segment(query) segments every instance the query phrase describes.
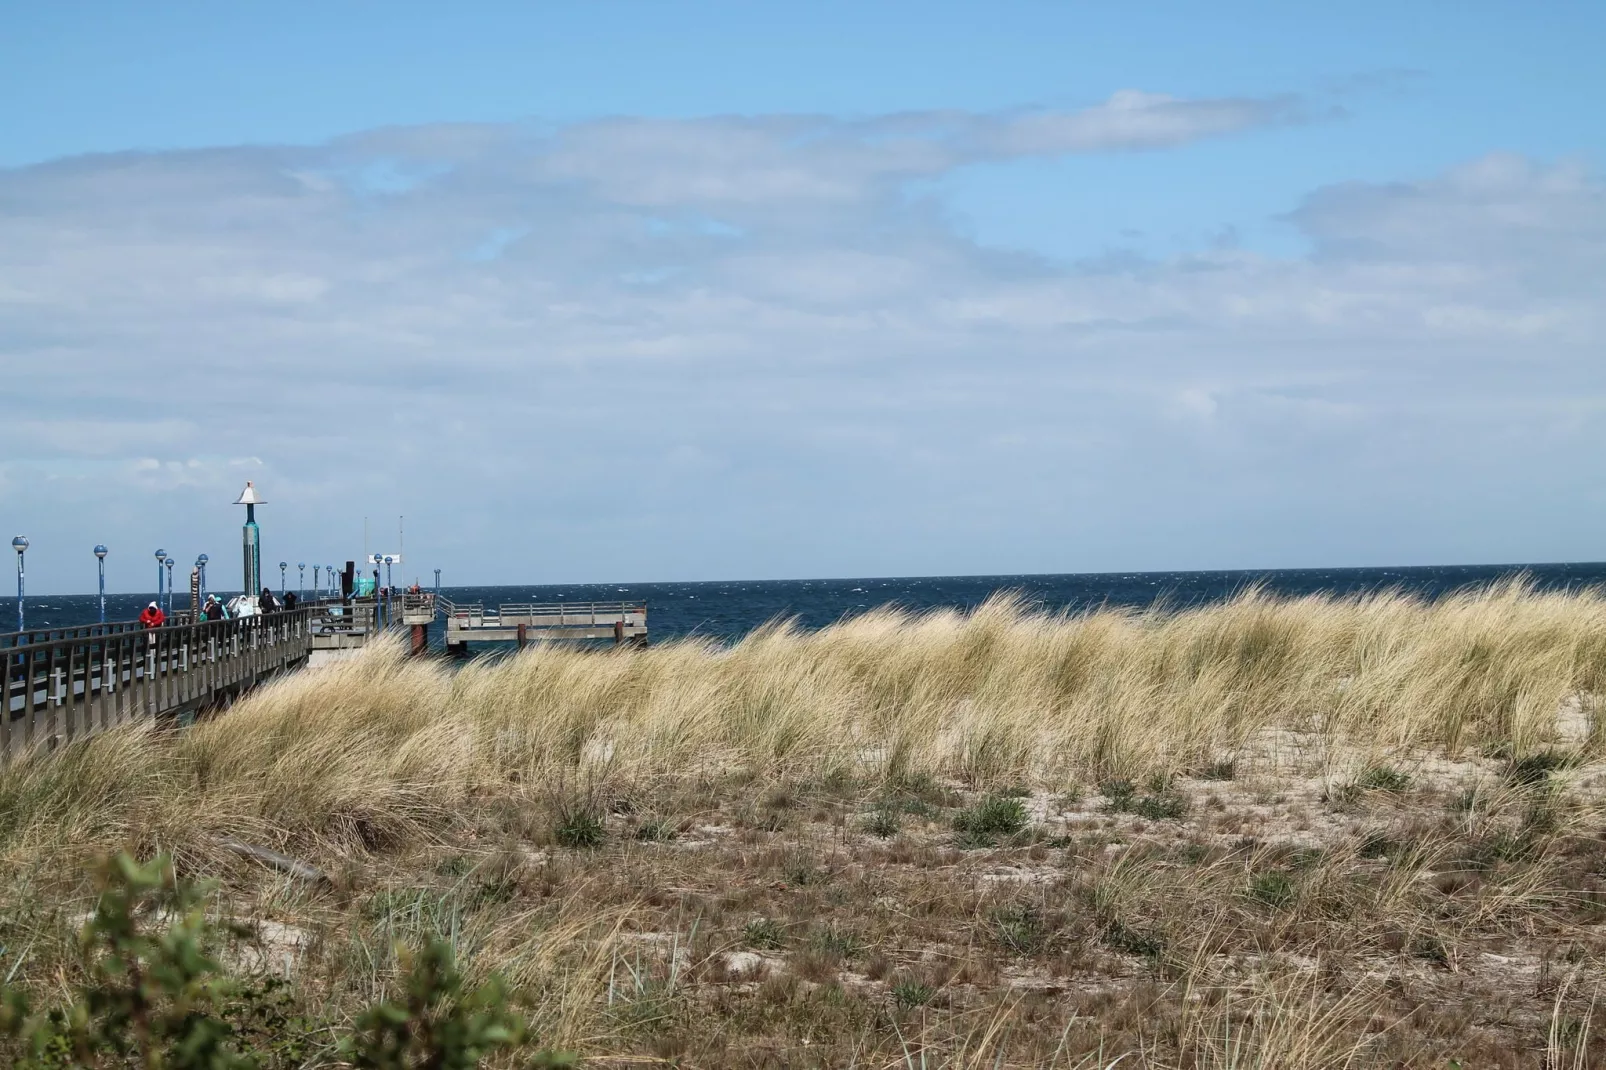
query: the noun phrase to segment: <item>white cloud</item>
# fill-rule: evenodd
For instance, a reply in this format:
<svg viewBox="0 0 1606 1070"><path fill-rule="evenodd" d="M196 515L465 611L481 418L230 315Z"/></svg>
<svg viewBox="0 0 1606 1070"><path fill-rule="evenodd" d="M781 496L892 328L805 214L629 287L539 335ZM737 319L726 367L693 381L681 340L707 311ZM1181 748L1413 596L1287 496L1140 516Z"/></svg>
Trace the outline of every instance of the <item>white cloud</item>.
<svg viewBox="0 0 1606 1070"><path fill-rule="evenodd" d="M1126 91L1083 111L980 115L935 112L846 121L811 117L601 121L552 131L476 124L373 131L325 145L86 157L0 173L0 419L16 431L0 469L0 512L59 517L60 538L86 538L115 514L135 539L183 528L222 546L244 457L274 503L265 514L310 555L349 553L360 516L400 512L462 579L525 575L536 545L541 575L606 577L1260 564L1417 553L1438 523L1467 523L1477 510L1412 514L1392 542L1375 536L1403 486L1426 480L1470 496L1494 484L1606 514L1606 502L1574 493L1605 474L1586 444L1601 432L1606 211L1600 177L1579 166L1492 155L1428 180L1319 189L1288 215L1314 252L1284 260L1228 248L1162 261L1117 258L1073 266L974 245L908 185L984 159L1153 148L1304 119L1298 100L1188 100ZM1282 524L1245 527L1247 511L1270 496L1286 506ZM1492 522L1489 555L1524 537L1510 517Z"/></svg>

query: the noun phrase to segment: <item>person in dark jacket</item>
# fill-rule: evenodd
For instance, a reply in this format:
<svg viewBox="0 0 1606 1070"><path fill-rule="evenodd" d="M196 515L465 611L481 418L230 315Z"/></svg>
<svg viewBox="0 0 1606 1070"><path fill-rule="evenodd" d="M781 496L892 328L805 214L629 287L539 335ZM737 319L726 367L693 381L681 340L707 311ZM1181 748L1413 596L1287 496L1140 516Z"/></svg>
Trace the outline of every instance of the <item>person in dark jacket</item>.
<svg viewBox="0 0 1606 1070"><path fill-rule="evenodd" d="M157 603L153 601L142 611L138 619L141 624L147 629L159 628L165 624L165 615Z"/></svg>
<svg viewBox="0 0 1606 1070"><path fill-rule="evenodd" d="M299 602L299 596L294 592L287 592L284 597L282 607L285 611L292 611L296 609Z"/></svg>
<svg viewBox="0 0 1606 1070"><path fill-rule="evenodd" d="M202 618L207 621L215 621L225 619L224 606L213 596L209 594L202 610Z"/></svg>
<svg viewBox="0 0 1606 1070"><path fill-rule="evenodd" d="M264 614L277 612L282 608L269 588L263 587L259 597L259 612Z"/></svg>

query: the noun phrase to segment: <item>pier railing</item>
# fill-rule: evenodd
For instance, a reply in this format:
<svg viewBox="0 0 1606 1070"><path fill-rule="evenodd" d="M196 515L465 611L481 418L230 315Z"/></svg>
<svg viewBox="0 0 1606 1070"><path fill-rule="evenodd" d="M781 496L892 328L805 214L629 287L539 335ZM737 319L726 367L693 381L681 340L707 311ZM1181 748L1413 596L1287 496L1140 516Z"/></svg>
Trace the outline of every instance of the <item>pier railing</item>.
<svg viewBox="0 0 1606 1070"><path fill-rule="evenodd" d="M436 614L436 595L432 592L415 592L407 591L400 594L397 600L397 622L406 625L426 625L433 621Z"/></svg>
<svg viewBox="0 0 1606 1070"><path fill-rule="evenodd" d="M148 629L108 625L56 630L73 634L37 642L9 642L0 648L0 759L37 747L49 747L142 718L170 717L221 703L267 676L306 662L310 647L310 609L301 609L267 615Z"/></svg>
<svg viewBox="0 0 1606 1070"><path fill-rule="evenodd" d="M621 616L646 613L646 602L632 601L529 603L504 603L488 611L483 603L455 603L442 596L437 603L439 609L449 620L508 619L516 618L543 619L551 618L560 625L570 625L610 623Z"/></svg>
<svg viewBox="0 0 1606 1070"><path fill-rule="evenodd" d="M0 634L0 650L63 640L92 638L130 633L141 633L147 629L137 620L129 620L68 627L28 629L24 631ZM190 610L178 610L167 618L167 626L190 624Z"/></svg>

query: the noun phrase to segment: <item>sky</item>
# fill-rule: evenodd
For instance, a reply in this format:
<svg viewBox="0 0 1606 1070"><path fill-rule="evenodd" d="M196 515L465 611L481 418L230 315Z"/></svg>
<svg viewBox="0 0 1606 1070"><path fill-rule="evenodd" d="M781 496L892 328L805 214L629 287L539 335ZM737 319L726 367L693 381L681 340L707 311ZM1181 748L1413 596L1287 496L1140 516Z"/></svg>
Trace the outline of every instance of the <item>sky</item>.
<svg viewBox="0 0 1606 1070"><path fill-rule="evenodd" d="M94 543L106 542L111 589L150 590L153 550L212 556L214 587L234 577L244 480L259 486L265 558L322 563L401 549L397 518L405 516L405 578L476 584L1533 562L1606 559L1606 64L1606 4L1175 4L978 3L34 4L0 0L0 526L29 536L29 590L92 590Z"/></svg>

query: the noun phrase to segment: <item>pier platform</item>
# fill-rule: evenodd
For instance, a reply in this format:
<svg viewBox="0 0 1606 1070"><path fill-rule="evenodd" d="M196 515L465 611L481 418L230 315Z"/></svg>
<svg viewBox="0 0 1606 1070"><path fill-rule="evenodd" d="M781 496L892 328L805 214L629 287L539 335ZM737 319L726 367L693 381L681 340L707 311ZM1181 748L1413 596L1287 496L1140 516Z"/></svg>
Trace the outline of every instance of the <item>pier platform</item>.
<svg viewBox="0 0 1606 1070"><path fill-rule="evenodd" d="M468 642L512 642L522 646L529 642L561 640L612 640L617 644L646 645L648 632L646 603L636 602L523 603L503 604L490 610L481 603L459 604L442 597L435 606L445 619L445 641L448 651L463 652Z"/></svg>

